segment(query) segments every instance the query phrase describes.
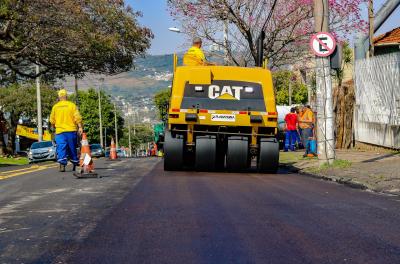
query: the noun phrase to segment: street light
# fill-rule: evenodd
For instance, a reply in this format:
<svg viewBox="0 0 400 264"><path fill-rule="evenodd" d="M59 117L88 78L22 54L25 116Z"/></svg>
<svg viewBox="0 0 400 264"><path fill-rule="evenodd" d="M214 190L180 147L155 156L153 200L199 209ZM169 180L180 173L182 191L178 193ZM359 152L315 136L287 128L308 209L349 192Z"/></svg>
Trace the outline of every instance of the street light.
<svg viewBox="0 0 400 264"><path fill-rule="evenodd" d="M169 31L177 33L181 33L180 29L176 27L171 27L167 29L169 30Z"/></svg>

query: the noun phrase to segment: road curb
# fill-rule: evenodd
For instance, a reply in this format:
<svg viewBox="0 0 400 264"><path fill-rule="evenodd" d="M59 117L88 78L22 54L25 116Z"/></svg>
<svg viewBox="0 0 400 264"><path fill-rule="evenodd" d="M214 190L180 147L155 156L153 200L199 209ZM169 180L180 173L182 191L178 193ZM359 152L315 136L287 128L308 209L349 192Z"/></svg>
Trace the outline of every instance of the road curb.
<svg viewBox="0 0 400 264"><path fill-rule="evenodd" d="M367 184L366 184L350 179L343 178L339 177L331 176L324 174L315 174L308 172L307 172L300 168L296 167L291 167L287 170L292 173L297 173L301 175L318 179L321 179L327 181L333 182L347 186L351 188L356 189L367 191L370 191L375 193L389 195L396 196L400 196L400 193L394 193L386 191L379 190Z"/></svg>

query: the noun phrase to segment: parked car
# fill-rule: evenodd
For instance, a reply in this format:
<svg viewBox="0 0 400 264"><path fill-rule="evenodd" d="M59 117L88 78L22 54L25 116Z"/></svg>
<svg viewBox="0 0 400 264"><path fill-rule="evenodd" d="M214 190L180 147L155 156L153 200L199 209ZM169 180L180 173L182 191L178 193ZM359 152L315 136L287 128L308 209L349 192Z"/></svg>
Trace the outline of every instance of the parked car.
<svg viewBox="0 0 400 264"><path fill-rule="evenodd" d="M117 150L117 157L119 158L123 158L127 157L125 150L123 150L119 148Z"/></svg>
<svg viewBox="0 0 400 264"><path fill-rule="evenodd" d="M90 145L91 155L93 157L104 157L105 155L105 153L101 145L99 144L92 144Z"/></svg>
<svg viewBox="0 0 400 264"><path fill-rule="evenodd" d="M33 163L35 162L52 160L56 161L57 159L56 146L52 141L43 141L41 142L36 142L32 144L29 150L28 155L29 163Z"/></svg>

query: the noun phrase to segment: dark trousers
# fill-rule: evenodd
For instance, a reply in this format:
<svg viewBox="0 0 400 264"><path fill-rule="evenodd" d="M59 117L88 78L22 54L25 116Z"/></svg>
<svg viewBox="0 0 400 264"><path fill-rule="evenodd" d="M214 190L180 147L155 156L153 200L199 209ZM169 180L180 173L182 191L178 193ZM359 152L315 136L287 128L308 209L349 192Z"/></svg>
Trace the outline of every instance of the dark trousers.
<svg viewBox="0 0 400 264"><path fill-rule="evenodd" d="M312 128L303 128L301 131L301 137L303 145L305 148L305 152L306 154L310 153L310 148L308 143L311 137L312 139L313 135L313 131Z"/></svg>

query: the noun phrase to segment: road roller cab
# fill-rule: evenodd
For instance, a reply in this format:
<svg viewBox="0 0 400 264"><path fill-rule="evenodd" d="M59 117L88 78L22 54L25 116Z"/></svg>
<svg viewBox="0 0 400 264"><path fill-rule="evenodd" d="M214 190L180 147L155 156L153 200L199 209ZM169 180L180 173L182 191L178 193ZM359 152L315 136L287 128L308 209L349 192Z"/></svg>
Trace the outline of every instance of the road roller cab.
<svg viewBox="0 0 400 264"><path fill-rule="evenodd" d="M225 169L229 171L239 171L247 169L251 166L252 159L256 159L258 170L262 172L276 172L279 164L279 145L276 139L277 132L277 113L272 78L270 71L260 67L251 68L227 66L182 66L174 68L174 75L170 103L168 113L168 120L164 146L164 170L180 170L187 167L193 167L197 170L203 171L221 169Z"/></svg>

